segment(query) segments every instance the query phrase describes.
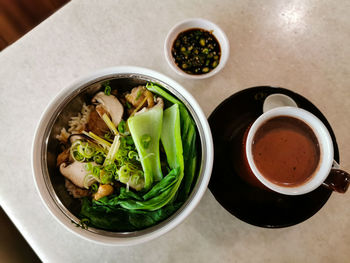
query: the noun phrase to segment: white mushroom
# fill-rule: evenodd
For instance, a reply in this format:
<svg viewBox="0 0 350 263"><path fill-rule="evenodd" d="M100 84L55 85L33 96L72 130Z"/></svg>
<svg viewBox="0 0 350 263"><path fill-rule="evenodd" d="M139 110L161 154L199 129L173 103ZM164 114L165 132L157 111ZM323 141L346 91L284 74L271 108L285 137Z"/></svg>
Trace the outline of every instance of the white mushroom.
<svg viewBox="0 0 350 263"><path fill-rule="evenodd" d="M96 106L96 110L99 114L102 118L102 116L104 112L108 112L114 125L117 127L122 118L124 109L122 105L116 97L112 95L107 95L103 92L98 92L92 100L93 103L97 102L100 104Z"/></svg>
<svg viewBox="0 0 350 263"><path fill-rule="evenodd" d="M156 103L152 108L156 107L159 107L163 109L164 107L164 102L162 98L158 97L157 96ZM143 109L134 113L133 114L137 115L147 111L151 109L151 108L143 108Z"/></svg>
<svg viewBox="0 0 350 263"><path fill-rule="evenodd" d="M157 97L156 101L156 105L153 107L161 107L163 110L164 106L164 102L162 98L161 97Z"/></svg>
<svg viewBox="0 0 350 263"><path fill-rule="evenodd" d="M76 161L68 165L66 163L62 163L60 166L60 170L61 174L71 181L73 184L81 188L86 188L88 189L90 185L97 181L92 177L94 176L88 176L88 172L85 168L86 163L78 162ZM92 162L93 167L94 166L98 164Z"/></svg>

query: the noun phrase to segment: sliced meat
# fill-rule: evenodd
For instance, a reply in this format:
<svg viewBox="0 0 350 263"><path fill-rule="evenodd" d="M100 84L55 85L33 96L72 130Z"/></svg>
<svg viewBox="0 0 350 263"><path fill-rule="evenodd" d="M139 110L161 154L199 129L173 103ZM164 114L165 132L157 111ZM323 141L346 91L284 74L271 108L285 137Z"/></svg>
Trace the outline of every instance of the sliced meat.
<svg viewBox="0 0 350 263"><path fill-rule="evenodd" d="M95 109L91 111L89 120L86 126L88 132L89 131L90 131L99 136L103 138L105 134L109 132L109 129L105 123L99 115Z"/></svg>

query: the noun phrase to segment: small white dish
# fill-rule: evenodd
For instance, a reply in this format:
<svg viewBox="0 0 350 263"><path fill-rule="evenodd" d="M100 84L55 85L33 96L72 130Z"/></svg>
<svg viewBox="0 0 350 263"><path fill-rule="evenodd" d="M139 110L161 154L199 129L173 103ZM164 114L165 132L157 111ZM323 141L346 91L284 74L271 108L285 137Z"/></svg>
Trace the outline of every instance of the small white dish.
<svg viewBox="0 0 350 263"><path fill-rule="evenodd" d="M166 38L164 45L164 51L166 59L170 67L178 74L183 77L190 79L201 79L208 78L218 73L225 65L228 59L229 55L229 42L227 37L223 30L218 26L210 21L200 18L194 18L185 20L177 24L171 29ZM187 30L194 28L198 28L206 30L211 31L219 43L221 51L221 55L218 66L211 71L207 73L198 75L189 74L180 69L176 64L171 52L172 47L175 40L180 33Z"/></svg>

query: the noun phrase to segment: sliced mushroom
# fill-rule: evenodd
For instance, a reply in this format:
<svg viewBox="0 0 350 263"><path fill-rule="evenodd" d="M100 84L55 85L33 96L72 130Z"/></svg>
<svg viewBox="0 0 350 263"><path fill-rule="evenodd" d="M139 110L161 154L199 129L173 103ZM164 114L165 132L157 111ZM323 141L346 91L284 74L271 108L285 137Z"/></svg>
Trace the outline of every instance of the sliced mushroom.
<svg viewBox="0 0 350 263"><path fill-rule="evenodd" d="M113 193L113 189L114 190L112 186L107 184L103 185L101 184L98 189L98 190L94 196L94 198L95 200L99 200L101 198L109 195Z"/></svg>
<svg viewBox="0 0 350 263"><path fill-rule="evenodd" d="M149 108L153 107L154 103L154 101L153 94L143 86L139 86L134 88L133 88L129 94L125 95L126 100L130 103L136 108L140 107L141 106L145 106L145 102L147 101L147 108ZM144 105L139 105L142 103Z"/></svg>
<svg viewBox="0 0 350 263"><path fill-rule="evenodd" d="M102 137L107 133L109 132L109 129L105 122L104 122L100 116L100 114L98 114L96 110L92 110L94 111L91 111L89 121L86 126L87 126L87 130L90 131L99 136Z"/></svg>
<svg viewBox="0 0 350 263"><path fill-rule="evenodd" d="M60 170L61 174L71 181L73 184L81 188L84 188L84 182L86 187L85 188L87 188L96 181L90 180L86 181L87 178L86 178L88 171L86 171L85 167L86 163L78 162L76 161L68 165L66 163L62 163L60 166ZM95 166L98 165L95 163L91 163Z"/></svg>
<svg viewBox="0 0 350 263"><path fill-rule="evenodd" d="M158 97L156 101L156 105L155 105L151 108L156 107L161 107L163 110L164 106L164 102L162 98ZM133 114L135 114L135 115L145 112L149 110L149 108L143 108L143 109Z"/></svg>
<svg viewBox="0 0 350 263"><path fill-rule="evenodd" d="M162 98L160 97L159 96L156 100L156 105L153 107L161 107L163 110L164 106L164 102Z"/></svg>
<svg viewBox="0 0 350 263"><path fill-rule="evenodd" d="M121 120L123 115L124 109L122 105L116 97L112 95L107 95L103 92L98 92L92 100L93 103L100 103L96 106L96 110L99 114L102 117L105 112L106 114L106 112L110 115L111 119L115 126L119 126L118 125Z"/></svg>

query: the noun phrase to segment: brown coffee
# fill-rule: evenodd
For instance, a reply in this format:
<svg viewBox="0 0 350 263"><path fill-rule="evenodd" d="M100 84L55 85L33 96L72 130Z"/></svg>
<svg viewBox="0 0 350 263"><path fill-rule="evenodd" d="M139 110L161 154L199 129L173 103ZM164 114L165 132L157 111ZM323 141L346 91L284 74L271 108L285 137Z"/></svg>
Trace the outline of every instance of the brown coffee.
<svg viewBox="0 0 350 263"><path fill-rule="evenodd" d="M292 187L299 186L307 182L314 174L318 167L320 159L320 149L318 141L312 129L305 123L297 118L286 116L278 116L266 121L257 131L253 139L252 152L255 165L260 172L266 179L275 184L286 187Z"/></svg>

